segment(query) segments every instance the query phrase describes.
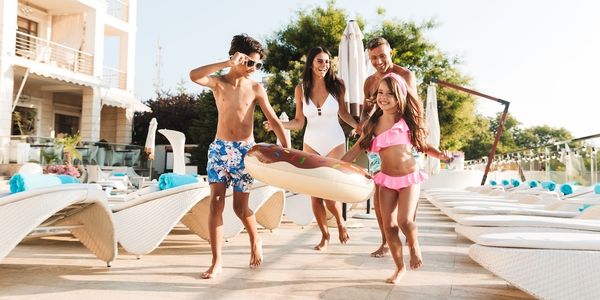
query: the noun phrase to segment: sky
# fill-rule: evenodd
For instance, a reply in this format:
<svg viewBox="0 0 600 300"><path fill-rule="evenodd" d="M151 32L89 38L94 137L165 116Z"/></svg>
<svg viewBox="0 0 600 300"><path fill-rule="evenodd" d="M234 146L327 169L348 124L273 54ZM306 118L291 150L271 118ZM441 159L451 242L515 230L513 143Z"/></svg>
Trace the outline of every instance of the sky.
<svg viewBox="0 0 600 300"><path fill-rule="evenodd" d="M366 22L366 31L380 23L383 18L376 13L379 6L385 9L385 18L421 22L432 19L436 20L438 27L426 33L426 37L448 55L461 57L462 63L459 67L462 73L472 78L471 89L511 102L509 112L525 127L544 125L567 128L576 138L600 133L600 124L596 118L600 116L600 95L595 94L600 66L600 2L592 0L489 0L485 1L471 0L374 0L370 1L350 0L337 0L335 6L344 9L350 17L361 16ZM190 70L199 66L225 60L232 36L244 32L262 42L296 18L298 10L327 6L327 0L283 1L279 0L237 1L230 0L216 1L154 0L138 0L135 96L143 101L153 98L156 80L160 77L161 89L175 91L182 82L188 92L200 92L202 87L190 82L188 75ZM502 111L503 105L478 97L478 112L490 116ZM159 53L161 65L159 77L157 65Z"/></svg>

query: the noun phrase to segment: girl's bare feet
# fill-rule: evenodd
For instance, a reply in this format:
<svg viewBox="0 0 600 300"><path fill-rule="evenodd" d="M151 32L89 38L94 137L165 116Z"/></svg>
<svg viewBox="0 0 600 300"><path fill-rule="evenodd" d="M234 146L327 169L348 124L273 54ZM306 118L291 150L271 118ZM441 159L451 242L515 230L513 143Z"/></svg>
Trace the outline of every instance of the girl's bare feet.
<svg viewBox="0 0 600 300"><path fill-rule="evenodd" d="M251 250L251 254L249 266L252 268L256 268L259 267L262 262L263 257L262 254L262 241L259 239L256 243L252 248Z"/></svg>
<svg viewBox="0 0 600 300"><path fill-rule="evenodd" d="M346 244L349 240L350 239L349 235L345 226L340 226L338 227L339 239L341 244Z"/></svg>
<svg viewBox="0 0 600 300"><path fill-rule="evenodd" d="M327 247L329 242L330 237L328 233L327 235L323 235L321 240L320 243L313 248L315 250L321 251L322 250L326 250Z"/></svg>
<svg viewBox="0 0 600 300"><path fill-rule="evenodd" d="M387 244L381 244L379 248L375 251L371 253L371 257L380 258L385 256L389 251Z"/></svg>
<svg viewBox="0 0 600 300"><path fill-rule="evenodd" d="M420 248L418 243L417 241L414 245L410 246L409 245L410 255L410 268L414 270L415 270L421 267L423 263Z"/></svg>
<svg viewBox="0 0 600 300"><path fill-rule="evenodd" d="M406 269L404 265L403 264L402 268L397 269L393 274L392 276L387 279L386 280L387 283L393 284L397 284L406 272Z"/></svg>
<svg viewBox="0 0 600 300"><path fill-rule="evenodd" d="M201 278L204 279L209 279L217 277L222 271L222 267L220 263L218 263L210 266L206 271L201 274Z"/></svg>

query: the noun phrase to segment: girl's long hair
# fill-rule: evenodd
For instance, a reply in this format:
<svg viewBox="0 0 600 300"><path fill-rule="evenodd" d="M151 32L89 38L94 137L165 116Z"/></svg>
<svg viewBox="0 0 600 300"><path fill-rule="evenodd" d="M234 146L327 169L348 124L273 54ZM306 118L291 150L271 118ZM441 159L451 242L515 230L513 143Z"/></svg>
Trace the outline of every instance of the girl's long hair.
<svg viewBox="0 0 600 300"><path fill-rule="evenodd" d="M398 102L398 113L406 122L410 130L410 137L411 143L418 151L423 152L427 150L427 144L425 140L427 133L424 124L423 107L421 101L414 99L408 92L406 97L403 97L399 87L399 83L391 77L385 77L380 80L377 86L384 82L393 93ZM364 137L359 144L361 149L368 150L375 136L375 128L379 118L383 115L383 111L377 104L375 112L370 117L365 125L363 132Z"/></svg>
<svg viewBox="0 0 600 300"><path fill-rule="evenodd" d="M338 101L343 101L340 97L342 93L345 89L344 83L337 77L333 71L331 59L332 57L329 51L322 47L314 47L309 51L303 73L303 90L304 98L307 105L309 102L310 93L313 86L313 79L312 68L314 60L317 55L321 53L325 53L329 56L330 60L330 66L324 78L327 91Z"/></svg>

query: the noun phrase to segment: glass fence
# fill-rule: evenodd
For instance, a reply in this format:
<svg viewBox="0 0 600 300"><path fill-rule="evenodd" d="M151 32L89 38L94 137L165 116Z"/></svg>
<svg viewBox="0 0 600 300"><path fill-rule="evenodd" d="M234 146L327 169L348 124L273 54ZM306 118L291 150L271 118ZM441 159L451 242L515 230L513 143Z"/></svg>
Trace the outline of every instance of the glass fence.
<svg viewBox="0 0 600 300"><path fill-rule="evenodd" d="M583 185L589 185L598 183L600 177L599 168L600 159L598 151L600 144L600 134L589 136L566 141L557 142L549 145L507 153L497 154L491 166L490 172L503 171L514 171L526 180L552 180L558 183L573 183ZM484 170L487 162L487 157L477 160L465 161L465 169Z"/></svg>
<svg viewBox="0 0 600 300"><path fill-rule="evenodd" d="M103 167L124 166L140 168L147 168L147 157L143 150L143 146L102 142L91 142L83 141L72 147L76 153L68 153L69 145L59 144L52 138L23 136L12 136L8 138L0 138L0 158L3 163L20 163L33 162L38 163L43 166L54 164L65 164L65 159L71 158L72 165L97 165Z"/></svg>

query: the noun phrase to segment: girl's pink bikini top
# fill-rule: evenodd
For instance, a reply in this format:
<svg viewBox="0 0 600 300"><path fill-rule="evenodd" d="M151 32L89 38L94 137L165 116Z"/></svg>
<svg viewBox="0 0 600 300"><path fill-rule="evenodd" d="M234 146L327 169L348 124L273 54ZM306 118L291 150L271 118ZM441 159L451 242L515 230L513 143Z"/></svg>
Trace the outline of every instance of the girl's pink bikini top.
<svg viewBox="0 0 600 300"><path fill-rule="evenodd" d="M406 144L411 144L410 138L409 136L410 130L404 119L401 119L390 128L378 135L374 138L371 144L370 151L373 152L379 152L381 149L395 145Z"/></svg>

